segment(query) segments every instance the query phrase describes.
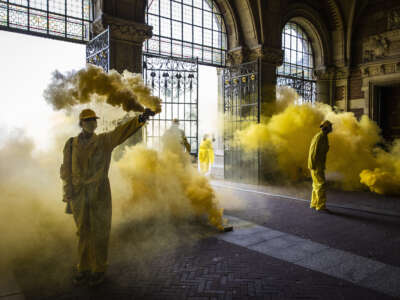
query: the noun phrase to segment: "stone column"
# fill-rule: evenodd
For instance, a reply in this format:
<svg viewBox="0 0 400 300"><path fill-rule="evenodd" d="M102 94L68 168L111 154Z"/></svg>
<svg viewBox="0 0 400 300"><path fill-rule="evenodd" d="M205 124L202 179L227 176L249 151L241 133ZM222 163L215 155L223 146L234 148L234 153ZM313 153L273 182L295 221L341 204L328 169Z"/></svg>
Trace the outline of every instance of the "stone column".
<svg viewBox="0 0 400 300"><path fill-rule="evenodd" d="M275 48L263 46L259 46L252 49L250 51L249 59L251 60L260 59L259 72L260 87L261 105L261 115L264 116L269 113L263 109L263 103L273 102L276 101L276 86L277 82L276 69L278 66L282 65L283 61L283 50L279 48Z"/></svg>
<svg viewBox="0 0 400 300"><path fill-rule="evenodd" d="M320 102L334 106L335 104L335 80L334 82L335 76L335 68L325 68L323 69L318 69L314 70L314 75L316 79L316 102Z"/></svg>
<svg viewBox="0 0 400 300"><path fill-rule="evenodd" d="M103 31L108 27L110 30L110 69L114 69L121 72L125 69L135 73L142 73L142 52L143 42L152 36L152 26L143 23L139 23L129 20L122 19L102 12L93 23L93 32L95 35Z"/></svg>
<svg viewBox="0 0 400 300"><path fill-rule="evenodd" d="M259 60L258 80L260 84L261 120L262 122L263 116L268 116L268 112L265 109L264 103L272 102L276 101L276 68L283 63L283 53L282 49L263 46L260 45L251 49L240 47L230 51L229 56L232 64L238 64L255 60ZM258 156L259 170L259 183L263 183L267 179L273 178L275 169L274 165L276 162L271 157L260 152L253 153Z"/></svg>
<svg viewBox="0 0 400 300"><path fill-rule="evenodd" d="M121 73L125 70L135 73L142 73L142 52L143 42L152 36L152 26L131 20L107 14L101 8L96 6L95 14L96 18L93 23L92 28L93 35L97 35L109 27L110 33L110 46L109 44L110 61L109 70L114 69ZM115 156L119 158L122 154L122 150L125 145L133 145L142 141L144 137L144 129L140 130L130 138L120 147L116 150ZM97 1L97 4L103 2ZM110 10L115 12L117 10Z"/></svg>

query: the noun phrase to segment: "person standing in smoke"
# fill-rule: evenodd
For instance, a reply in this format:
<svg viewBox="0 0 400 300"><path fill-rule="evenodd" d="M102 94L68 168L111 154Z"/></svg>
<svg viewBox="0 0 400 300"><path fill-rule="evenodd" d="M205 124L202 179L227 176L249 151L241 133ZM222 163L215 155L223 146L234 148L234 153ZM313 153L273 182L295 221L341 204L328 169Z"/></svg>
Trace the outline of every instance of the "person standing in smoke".
<svg viewBox="0 0 400 300"><path fill-rule="evenodd" d="M208 138L208 134L205 134L201 143L199 147L199 152L198 156L200 168L200 170L203 174L207 174L209 172L210 168L214 161L214 153L211 140Z"/></svg>
<svg viewBox="0 0 400 300"><path fill-rule="evenodd" d="M327 120L320 124L321 131L315 135L311 142L308 159L308 167L310 170L313 182L313 186L312 197L310 207L320 212L330 212L326 208L326 182L325 178L326 158L327 154L329 150L328 135L332 130L332 123Z"/></svg>
<svg viewBox="0 0 400 300"><path fill-rule="evenodd" d="M74 279L75 284L89 283L91 285L96 285L102 282L107 268L108 247L111 225L112 208L111 201L111 193L108 173L113 149L126 140L145 124L149 117L154 114L150 109L146 109L142 114L118 126L114 130L97 135L95 133L98 118L92 109L83 109L79 116L79 124L82 130L78 136L72 137L66 142L63 153L63 161L60 171L60 175L63 182L63 201L67 203L67 213L72 213L77 227L79 262L77 266L77 273Z"/></svg>
<svg viewBox="0 0 400 300"><path fill-rule="evenodd" d="M172 122L172 124L170 128L166 130L163 136L165 138L167 138L171 136L178 136L178 137L180 140L181 145L183 145L184 149L190 155L191 147L187 139L183 130L179 128L179 120L177 119L173 119Z"/></svg>

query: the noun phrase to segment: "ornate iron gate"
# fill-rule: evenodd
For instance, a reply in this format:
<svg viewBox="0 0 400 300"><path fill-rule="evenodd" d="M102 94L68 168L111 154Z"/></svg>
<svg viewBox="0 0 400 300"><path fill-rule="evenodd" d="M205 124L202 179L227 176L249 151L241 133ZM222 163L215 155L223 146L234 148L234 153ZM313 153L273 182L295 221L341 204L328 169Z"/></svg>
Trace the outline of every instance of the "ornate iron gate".
<svg viewBox="0 0 400 300"><path fill-rule="evenodd" d="M316 80L304 79L304 70L301 77L291 76L287 75L277 74L277 86L288 86L292 88L297 92L300 97L300 102L305 102L314 103L316 100Z"/></svg>
<svg viewBox="0 0 400 300"><path fill-rule="evenodd" d="M107 29L95 37L87 43L86 48L86 62L95 65L102 67L107 73L109 70L109 56L110 58L109 49L109 27Z"/></svg>
<svg viewBox="0 0 400 300"><path fill-rule="evenodd" d="M191 154L197 155L198 141L198 60L169 57L144 53L143 56L143 74L145 83L152 88L154 94L162 99L162 112L151 119L146 128L147 145L158 147L161 137L166 129L170 127L173 119L178 119L180 124L180 128L183 129L188 140L191 145Z"/></svg>
<svg viewBox="0 0 400 300"><path fill-rule="evenodd" d="M246 153L239 146L234 144L234 135L236 131L242 129L251 124L260 122L260 89L259 66L259 61L255 61L235 66L225 69L223 74L224 90L224 107L225 119L224 142L224 178L228 180L258 184L259 180L259 164L260 160L258 151L251 153Z"/></svg>

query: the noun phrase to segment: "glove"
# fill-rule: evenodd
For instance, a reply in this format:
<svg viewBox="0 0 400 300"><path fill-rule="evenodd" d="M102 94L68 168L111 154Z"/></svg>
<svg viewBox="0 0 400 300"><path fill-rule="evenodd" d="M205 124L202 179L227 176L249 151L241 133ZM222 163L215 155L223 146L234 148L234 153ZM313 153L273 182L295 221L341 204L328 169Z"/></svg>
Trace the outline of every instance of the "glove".
<svg viewBox="0 0 400 300"><path fill-rule="evenodd" d="M156 113L151 110L152 109L146 108L143 113L139 116L139 122L143 123L147 121L148 120L150 116L154 116L155 114Z"/></svg>

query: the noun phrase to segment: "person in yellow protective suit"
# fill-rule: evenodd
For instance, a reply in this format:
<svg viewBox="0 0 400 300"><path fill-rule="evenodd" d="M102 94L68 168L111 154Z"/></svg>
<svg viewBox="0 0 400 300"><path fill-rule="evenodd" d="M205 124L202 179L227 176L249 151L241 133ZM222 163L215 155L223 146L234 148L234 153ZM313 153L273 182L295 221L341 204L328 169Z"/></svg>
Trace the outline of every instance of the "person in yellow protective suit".
<svg viewBox="0 0 400 300"><path fill-rule="evenodd" d="M63 201L67 203L67 213L72 213L77 227L79 262L77 268L77 273L74 279L76 284L89 282L90 285L96 285L103 281L107 265L108 247L111 225L112 206L111 201L111 193L108 173L113 149L122 143L144 125L150 115L155 115L152 111L147 109L139 116L118 126L112 131L96 135L97 122L98 118L93 110L85 109L80 113L79 122L82 131L78 136L70 138L65 145L63 153L63 161L60 171L60 175L63 182Z"/></svg>
<svg viewBox="0 0 400 300"><path fill-rule="evenodd" d="M200 170L203 174L207 174L209 171L210 165L212 165L214 161L214 152L212 147L212 143L210 139L208 139L208 134L204 135L204 136L199 148L199 152L198 156L199 160Z"/></svg>
<svg viewBox="0 0 400 300"><path fill-rule="evenodd" d="M328 138L328 134L332 131L332 123L329 121L325 121L320 124L321 131L315 135L311 142L308 159L308 167L310 170L313 182L313 186L312 197L310 207L315 209L321 212L330 212L326 208L326 184L325 175L326 159L329 148Z"/></svg>

